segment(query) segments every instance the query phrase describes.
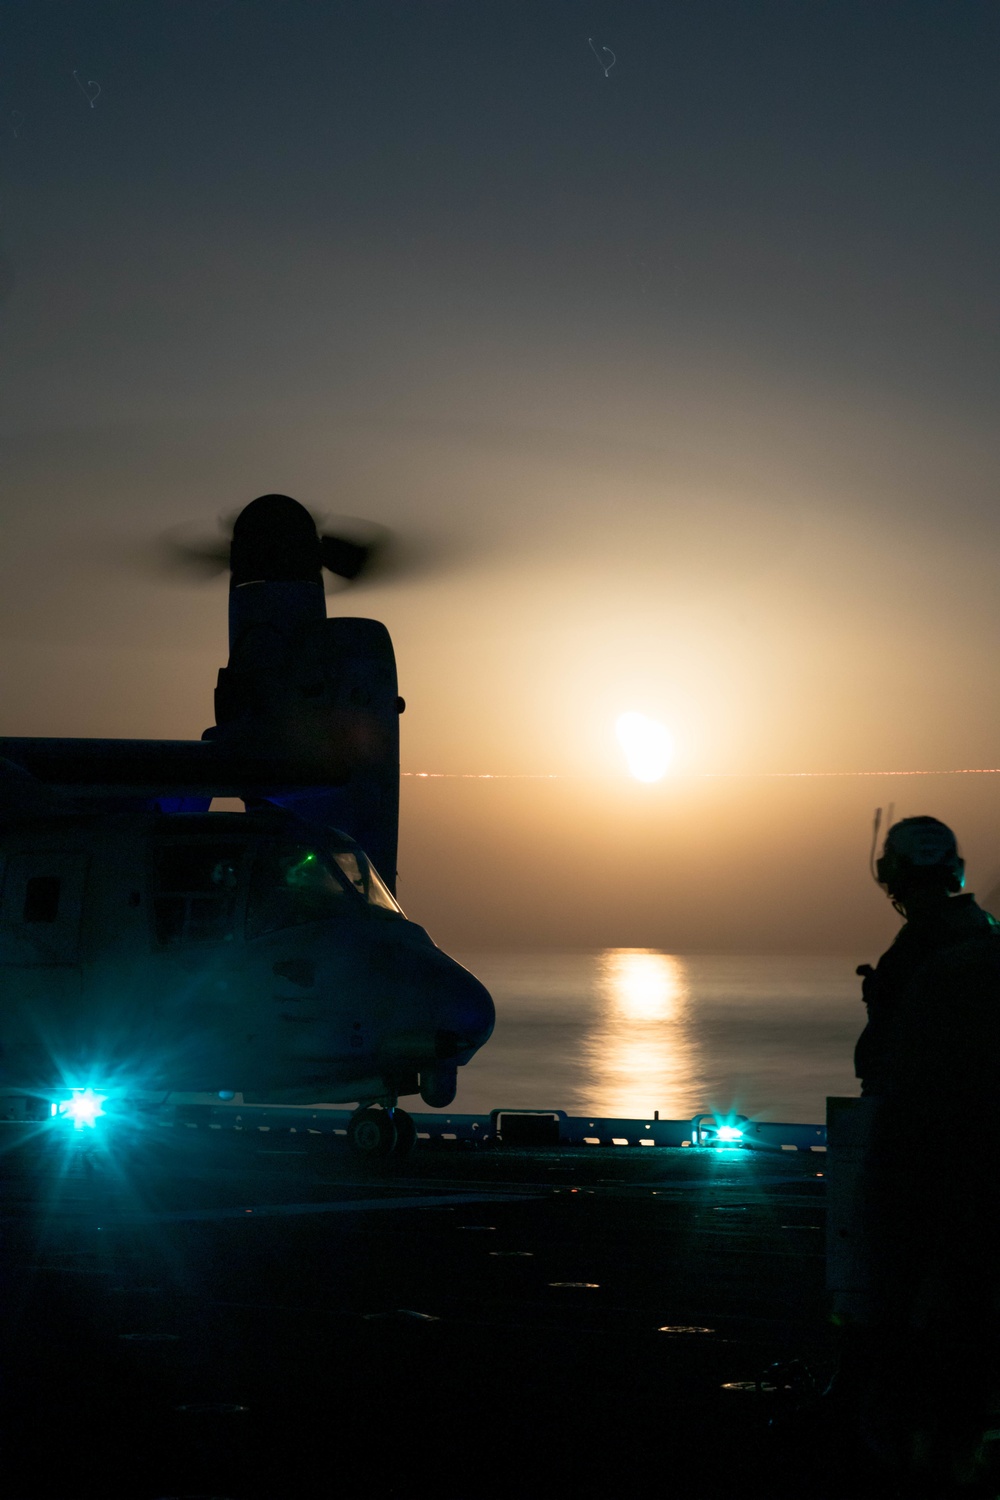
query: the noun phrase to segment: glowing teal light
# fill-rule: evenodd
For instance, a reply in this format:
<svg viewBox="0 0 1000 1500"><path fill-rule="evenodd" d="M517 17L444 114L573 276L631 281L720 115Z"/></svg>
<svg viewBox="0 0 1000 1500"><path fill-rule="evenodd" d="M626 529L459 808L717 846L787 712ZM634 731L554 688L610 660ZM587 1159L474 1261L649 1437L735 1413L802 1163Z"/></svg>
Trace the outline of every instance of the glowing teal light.
<svg viewBox="0 0 1000 1500"><path fill-rule="evenodd" d="M717 1140L730 1142L742 1139L742 1131L736 1127L725 1125L720 1125L717 1131Z"/></svg>
<svg viewBox="0 0 1000 1500"><path fill-rule="evenodd" d="M59 1113L73 1120L76 1131L86 1127L93 1129L97 1118L106 1114L102 1106L108 1095L95 1093L91 1087L85 1089L74 1089L71 1097L59 1103Z"/></svg>

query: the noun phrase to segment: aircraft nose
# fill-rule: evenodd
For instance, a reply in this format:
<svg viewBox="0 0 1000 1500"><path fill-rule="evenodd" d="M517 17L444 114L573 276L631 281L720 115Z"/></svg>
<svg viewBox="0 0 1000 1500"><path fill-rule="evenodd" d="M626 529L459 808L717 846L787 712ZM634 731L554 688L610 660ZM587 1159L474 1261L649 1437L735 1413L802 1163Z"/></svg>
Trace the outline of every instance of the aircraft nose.
<svg viewBox="0 0 1000 1500"><path fill-rule="evenodd" d="M469 972L453 961L449 961L449 972L440 978L441 988L438 996L435 1047L437 1057L464 1063L489 1039L495 1025L495 1005L484 985Z"/></svg>
<svg viewBox="0 0 1000 1500"><path fill-rule="evenodd" d="M388 1001L381 1047L386 1056L420 1069L437 1063L455 1068L469 1061L488 1040L494 1028L495 1008L489 992L473 974L425 939L420 943L385 944L372 951L368 971L376 973Z"/></svg>

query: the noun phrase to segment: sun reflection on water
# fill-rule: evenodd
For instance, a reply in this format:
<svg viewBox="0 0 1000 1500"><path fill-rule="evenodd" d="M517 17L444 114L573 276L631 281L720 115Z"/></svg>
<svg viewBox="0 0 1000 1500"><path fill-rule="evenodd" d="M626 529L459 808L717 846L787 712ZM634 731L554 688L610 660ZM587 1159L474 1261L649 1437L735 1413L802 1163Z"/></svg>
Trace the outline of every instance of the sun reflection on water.
<svg viewBox="0 0 1000 1500"><path fill-rule="evenodd" d="M588 1108L605 1116L634 1119L658 1109L662 1118L683 1118L698 1106L699 1071L690 1022L690 993L682 958L646 949L613 949L597 957L597 981L598 1015L585 1043Z"/></svg>

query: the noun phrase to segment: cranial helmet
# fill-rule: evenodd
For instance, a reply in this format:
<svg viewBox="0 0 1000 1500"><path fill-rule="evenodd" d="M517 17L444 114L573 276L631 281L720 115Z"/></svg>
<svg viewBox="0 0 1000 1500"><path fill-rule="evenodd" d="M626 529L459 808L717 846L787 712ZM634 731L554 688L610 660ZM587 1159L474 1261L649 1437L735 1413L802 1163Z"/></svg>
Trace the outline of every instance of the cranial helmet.
<svg viewBox="0 0 1000 1500"><path fill-rule="evenodd" d="M901 885L940 885L953 894L961 891L965 882L964 862L959 855L954 834L945 824L930 816L919 816L901 820L888 829L882 855L876 863L876 879L893 893Z"/></svg>

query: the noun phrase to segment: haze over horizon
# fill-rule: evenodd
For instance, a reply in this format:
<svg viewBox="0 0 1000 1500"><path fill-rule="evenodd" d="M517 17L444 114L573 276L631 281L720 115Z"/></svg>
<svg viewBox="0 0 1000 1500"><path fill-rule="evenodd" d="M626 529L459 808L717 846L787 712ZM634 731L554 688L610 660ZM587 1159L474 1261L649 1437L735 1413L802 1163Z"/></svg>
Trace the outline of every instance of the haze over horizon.
<svg viewBox="0 0 1000 1500"><path fill-rule="evenodd" d="M404 770L560 780L404 779L400 861L402 905L446 946L659 946L671 951L827 951L871 958L897 922L866 870L873 807L932 813L953 823L981 896L1000 879L1000 776L771 780L773 772L950 771L1000 766L995 680L1000 625L997 412L1000 219L1000 10L991 3L570 3L388 3L0 3L0 516L0 733L197 737L210 721L215 671L225 660L225 587L171 583L139 568L140 549L171 524L203 525L274 489L323 512L373 518L437 561L405 578L331 599L330 608L384 619L400 660ZM677 743L674 772L652 787L628 779L613 728L623 710L652 714ZM606 77L587 39L616 57Z"/></svg>

